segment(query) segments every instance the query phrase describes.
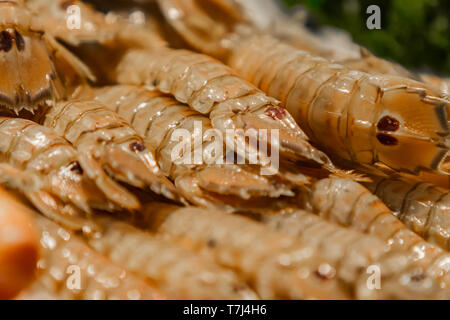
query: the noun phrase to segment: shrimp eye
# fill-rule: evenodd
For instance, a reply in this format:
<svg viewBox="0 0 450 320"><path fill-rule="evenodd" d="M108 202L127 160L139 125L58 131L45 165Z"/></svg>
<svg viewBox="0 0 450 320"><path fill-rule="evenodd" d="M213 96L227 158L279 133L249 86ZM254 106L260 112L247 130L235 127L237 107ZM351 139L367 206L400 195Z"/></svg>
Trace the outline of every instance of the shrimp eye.
<svg viewBox="0 0 450 320"><path fill-rule="evenodd" d="M3 51L8 52L12 47L12 37L9 32L5 31L1 31L0 34L0 51Z"/></svg>
<svg viewBox="0 0 450 320"><path fill-rule="evenodd" d="M208 247L213 248L215 248L217 246L217 242L213 239L209 239L207 243Z"/></svg>
<svg viewBox="0 0 450 320"><path fill-rule="evenodd" d="M388 131L393 132L398 130L400 126L400 122L396 119L392 117L388 116L384 116L384 117L380 119L377 125L377 128L382 131Z"/></svg>
<svg viewBox="0 0 450 320"><path fill-rule="evenodd" d="M77 174L83 174L83 170L79 162L78 161L74 161L70 163L69 166L70 171L71 171Z"/></svg>
<svg viewBox="0 0 450 320"><path fill-rule="evenodd" d="M386 134L380 133L376 135L377 138L380 143L387 146L394 146L398 144L398 140L396 138Z"/></svg>
<svg viewBox="0 0 450 320"><path fill-rule="evenodd" d="M144 144L145 143L139 142L133 142L135 143L131 143L129 147L130 147L131 151L136 152L141 152L145 150L146 148Z"/></svg>

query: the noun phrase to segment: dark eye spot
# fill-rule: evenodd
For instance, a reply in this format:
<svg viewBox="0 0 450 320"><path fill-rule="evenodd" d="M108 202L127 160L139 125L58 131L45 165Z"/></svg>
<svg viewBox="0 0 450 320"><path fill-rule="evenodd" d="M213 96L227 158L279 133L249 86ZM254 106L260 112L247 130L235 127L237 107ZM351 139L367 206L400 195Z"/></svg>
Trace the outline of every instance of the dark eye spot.
<svg viewBox="0 0 450 320"><path fill-rule="evenodd" d="M426 91L424 90L419 92L419 96L421 99L425 99L427 95Z"/></svg>
<svg viewBox="0 0 450 320"><path fill-rule="evenodd" d="M210 239L207 243L208 247L213 248L215 248L217 244L215 240L214 239Z"/></svg>
<svg viewBox="0 0 450 320"><path fill-rule="evenodd" d="M68 10L66 9L75 3L75 1L72 1L68 0L70 1L64 1L60 3L60 7L64 10Z"/></svg>
<svg viewBox="0 0 450 320"><path fill-rule="evenodd" d="M398 144L398 140L394 137L390 136L389 135L380 133L381 134L377 134L376 138L377 136L378 141L384 145L390 146L394 146Z"/></svg>
<svg viewBox="0 0 450 320"><path fill-rule="evenodd" d="M417 282L421 281L425 279L425 275L422 273L418 273L420 274L417 274L411 277L411 279L413 282Z"/></svg>
<svg viewBox="0 0 450 320"><path fill-rule="evenodd" d="M388 131L393 132L398 130L400 126L400 122L396 119L392 117L388 116L386 116L379 120L377 127L380 130L384 131Z"/></svg>
<svg viewBox="0 0 450 320"><path fill-rule="evenodd" d="M15 35L15 40L18 51L23 51L25 47L25 43L24 39L21 34L17 31L15 29L14 37Z"/></svg>
<svg viewBox="0 0 450 320"><path fill-rule="evenodd" d="M268 116L275 120L281 120L285 118L287 114L286 110L280 107L272 107L268 109L267 109L265 113Z"/></svg>
<svg viewBox="0 0 450 320"><path fill-rule="evenodd" d="M131 143L129 147L130 147L131 151L136 152L141 152L145 150L146 148L144 144L145 143L139 142L133 142L135 143Z"/></svg>
<svg viewBox="0 0 450 320"><path fill-rule="evenodd" d="M83 174L83 170L79 162L78 161L74 161L69 164L70 171L71 171L77 174Z"/></svg>
<svg viewBox="0 0 450 320"><path fill-rule="evenodd" d="M0 34L0 51L4 51L7 52L11 50L12 46L12 37L9 32L5 31L1 31Z"/></svg>

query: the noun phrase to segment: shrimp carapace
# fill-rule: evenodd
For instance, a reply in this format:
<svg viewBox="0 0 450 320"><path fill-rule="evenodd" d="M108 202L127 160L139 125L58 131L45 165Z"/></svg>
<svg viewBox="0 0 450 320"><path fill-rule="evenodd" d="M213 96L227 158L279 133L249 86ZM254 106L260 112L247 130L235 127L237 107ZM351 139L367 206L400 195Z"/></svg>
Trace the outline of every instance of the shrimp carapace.
<svg viewBox="0 0 450 320"><path fill-rule="evenodd" d="M156 161L154 151L146 147L142 139L126 120L98 102L92 101L72 100L67 102L60 102L50 109L37 120L45 126L54 130L74 145L83 156L82 165L89 166L89 161L94 160L100 163L103 169L115 179L138 188L148 187L157 194L163 195L170 199L180 200L176 190L172 183L163 176ZM90 174L95 170L86 172Z"/></svg>
<svg viewBox="0 0 450 320"><path fill-rule="evenodd" d="M49 34L42 29L38 17L32 14L21 0L0 1L0 66L2 70L2 80L0 84L0 104L4 111L11 111L17 114L23 109L33 113L45 105L49 105L54 101L65 97L74 81L83 81L94 78L87 67L79 60L61 45ZM72 76L76 75L77 79L71 79L66 75L66 71Z"/></svg>

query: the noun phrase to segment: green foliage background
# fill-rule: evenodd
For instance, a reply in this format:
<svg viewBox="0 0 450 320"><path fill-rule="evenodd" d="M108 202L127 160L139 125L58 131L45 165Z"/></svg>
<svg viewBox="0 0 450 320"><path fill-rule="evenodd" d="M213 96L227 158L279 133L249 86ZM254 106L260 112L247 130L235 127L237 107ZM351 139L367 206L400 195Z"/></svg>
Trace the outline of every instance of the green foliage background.
<svg viewBox="0 0 450 320"><path fill-rule="evenodd" d="M307 8L315 19L322 25L331 25L349 31L356 42L368 48L377 55L396 61L413 70L432 71L439 74L450 75L450 25L449 21L450 13L450 0L282 0L288 6L294 6L300 4ZM366 26L366 21L369 16L366 12L367 7L373 4L381 7L382 21L381 30L369 30Z"/></svg>

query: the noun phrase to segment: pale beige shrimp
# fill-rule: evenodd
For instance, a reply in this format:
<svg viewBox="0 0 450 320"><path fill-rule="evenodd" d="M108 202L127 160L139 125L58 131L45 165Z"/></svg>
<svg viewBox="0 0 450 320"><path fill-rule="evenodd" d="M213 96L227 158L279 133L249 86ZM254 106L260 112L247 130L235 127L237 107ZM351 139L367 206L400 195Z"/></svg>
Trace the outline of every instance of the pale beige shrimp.
<svg viewBox="0 0 450 320"><path fill-rule="evenodd" d="M42 28L49 30L52 35L69 47L71 51L77 53L83 47L83 54L89 54L89 66L98 82L106 82L104 75L110 73L114 62L118 59L130 48L144 48L148 49L167 46L166 42L158 33L149 29L150 25L141 25L126 20L118 14L111 12L106 15L93 9L90 5L78 0L27 0L27 6L34 14L39 16ZM108 62L103 58L108 55Z"/></svg>
<svg viewBox="0 0 450 320"><path fill-rule="evenodd" d="M432 89L412 80L387 76L375 76L350 70L309 55L268 37L262 37L244 41L229 62L249 80L270 94L281 100L309 136L315 141L338 157L365 165L381 163L395 170L417 173L423 170L448 174L445 164L448 153L448 126L447 117L448 101L438 98L439 94ZM262 53L249 64L243 63L258 52ZM417 156L409 157L414 152Z"/></svg>
<svg viewBox="0 0 450 320"><path fill-rule="evenodd" d="M405 281L424 270L409 261L409 264L402 263L392 264L392 261L403 261L407 259L404 254L391 252L386 243L376 237L369 235L328 222L315 214L299 210L286 210L277 214L261 215L259 220L265 224L285 234L299 237L303 241L310 245L336 269L338 278L342 279L352 290L355 298L362 299L419 299L442 298L443 294L437 282L429 277L418 278L414 281ZM379 266L382 284L380 290L367 290L367 278L373 273L369 272L373 266Z"/></svg>
<svg viewBox="0 0 450 320"><path fill-rule="evenodd" d="M262 167L256 164L252 166L243 164L226 163L226 147L223 139L212 140L207 138L208 133L212 132L211 120L206 116L201 114L178 102L170 96L141 87L128 85L114 86L88 90L80 94L83 98L94 99L103 104L121 116L133 126L149 148L155 150L157 160L163 173L171 179L186 199L197 205L209 207L214 206L229 211L239 210L256 212L260 210L267 212L270 208L279 209L286 199L275 202L272 198L289 197L294 197L298 189L309 181L307 177L301 173L295 171L292 165L281 164L277 174L269 175L261 175ZM189 139L193 141L200 141L199 145L194 145L185 152L184 157L190 157L190 161L186 165L172 158L179 141L175 140L171 138L177 130L185 130L189 135ZM201 162L194 162L195 153L200 150Z"/></svg>
<svg viewBox="0 0 450 320"><path fill-rule="evenodd" d="M33 219L34 213L11 194L0 187L0 200L1 204L0 209L0 299L3 300L12 298L31 283L34 277L37 262L39 254L39 241L35 224Z"/></svg>
<svg viewBox="0 0 450 320"><path fill-rule="evenodd" d="M336 278L335 271L333 267L315 253L314 248L303 243L298 238L281 234L247 218L228 214L214 210L208 210L192 207L183 208L159 203L153 203L148 205L140 215L135 215L135 225L148 230L197 252L209 252L218 264L234 270L250 284L261 298L266 299L282 298L289 299L304 299L308 298L325 299L343 299L350 298L349 293Z"/></svg>
<svg viewBox="0 0 450 320"><path fill-rule="evenodd" d="M98 42L104 45L116 46L121 45L144 47L149 48L166 45L166 42L156 33L148 32L145 28L138 23L128 21L119 15L112 13L106 15L93 9L89 4L78 0L26 0L26 4L29 10L40 17L40 23L43 29L50 31L53 37L61 39L66 43L72 46L77 46L83 43Z"/></svg>
<svg viewBox="0 0 450 320"><path fill-rule="evenodd" d="M254 292L248 288L244 281L231 271L220 267L207 258L197 255L170 242L137 229L130 225L107 217L102 217L98 220L103 229L101 233L87 240L91 247L110 258L118 264L123 266L141 276L152 280L167 294L168 299L253 299L257 298Z"/></svg>
<svg viewBox="0 0 450 320"><path fill-rule="evenodd" d="M242 76L268 94L280 100L311 139L336 157L364 165L375 165L381 163L397 171L411 172L416 174L422 171L449 173L445 165L448 154L449 131L447 114L450 104L435 90L411 79L384 75L373 75L348 69L341 65L332 63L323 58L310 55L270 36L258 35L258 31L250 29L250 36L245 32L239 32L238 25L231 25L218 35L208 33L210 41L215 41L216 45L222 48L221 52L209 51L209 47L197 46L200 50L221 57ZM195 46L193 39L197 38L201 40L202 34L214 20L209 17L210 11L202 7L201 1L160 0L159 2L168 20L189 43ZM195 19L203 19L208 22L203 25L206 29L199 27L195 30ZM229 20L224 19L216 23L227 26ZM417 156L411 157L412 152Z"/></svg>
<svg viewBox="0 0 450 320"><path fill-rule="evenodd" d="M132 272L115 264L104 256L90 248L81 238L47 219L36 215L37 224L41 230L40 239L42 255L37 264L38 271L34 283L17 298L20 299L40 299L47 298L69 300L135 300L139 299L148 300L156 300L165 299L166 295L153 282L137 276Z"/></svg>
<svg viewBox="0 0 450 320"><path fill-rule="evenodd" d="M365 183L369 190L379 197L396 216L409 228L427 240L440 246L450 252L450 195L448 190L435 187L431 184L422 182L412 182L399 179L381 178L373 178L373 182Z"/></svg>
<svg viewBox="0 0 450 320"><path fill-rule="evenodd" d="M81 229L92 228L94 224L84 215L91 213L93 208L110 211L126 208L131 210L138 209L140 205L137 199L107 176L97 163L89 159L83 154L77 152L69 142L51 130L29 120L0 117L0 169L1 175L0 182L19 191L38 209L45 215L74 229Z"/></svg>
<svg viewBox="0 0 450 320"><path fill-rule="evenodd" d="M450 254L439 247L426 241L409 229L384 205L382 201L361 185L349 179L330 178L321 180L313 185L309 201L312 211L325 219L378 237L388 243L392 250L407 253L408 260L413 262L425 269L425 275L438 280L442 288L446 290L450 287Z"/></svg>
<svg viewBox="0 0 450 320"><path fill-rule="evenodd" d="M210 117L213 127L224 133L228 130L266 129L279 130L279 146L281 154L294 158L311 161L325 166L333 170L334 166L325 154L314 148L307 142L307 138L287 111L279 106L277 101L267 96L256 88L236 75L234 71L209 56L198 54L185 50L157 49L149 51L145 50L131 50L125 54L116 69L116 79L120 83L152 86L165 93L170 93L179 101L187 104L193 109ZM264 159L264 155L255 147L247 144L241 135L235 135L235 141L229 143L230 147L236 145L234 151L249 149L253 151L240 156L246 157L252 153L257 154Z"/></svg>
<svg viewBox="0 0 450 320"><path fill-rule="evenodd" d="M241 79L229 68L217 61L207 56L183 50L168 49L165 45L155 43L155 48L147 47L138 44L128 43L119 37L115 38L112 46L102 45L102 39L98 39L95 46L83 46L82 36L80 36L77 51L92 68L96 70L99 77L109 82L140 85L144 84L156 87L163 92L173 94L181 103L186 103L192 108L197 111L210 116L214 127L224 132L228 130L266 129L279 130L279 147L281 152L287 155L323 165L331 170L337 171L327 156L313 147L307 142L307 138L286 110L279 107L277 101L267 96L252 85ZM237 151L248 149L253 151L239 155L247 159L249 153L253 153L268 162L261 150L245 142L245 138L240 135L235 135L234 140L229 143ZM99 52L107 52L112 58L106 63L98 59ZM58 35L61 39L70 41L70 36L63 34ZM55 14L56 19L62 15Z"/></svg>
<svg viewBox="0 0 450 320"><path fill-rule="evenodd" d="M86 167L87 173L91 178L95 178L95 173L98 168L90 168L90 161L99 162L104 169L115 179L139 188L148 187L157 194L161 194L171 199L180 200L172 183L163 176L155 159L154 151L147 149L142 139L130 125L122 118L98 102L72 100L67 102L60 102L39 117L37 121L52 129L72 143L83 156L80 160L82 166Z"/></svg>
<svg viewBox="0 0 450 320"><path fill-rule="evenodd" d="M52 101L66 97L75 84L88 79L94 80L94 76L86 66L66 49L62 46L48 33L40 25L39 18L28 10L23 0L0 1L0 64L2 71L2 80L0 86L0 99L2 107L1 111L17 113L24 109L31 112L42 109L44 105L51 106Z"/></svg>

